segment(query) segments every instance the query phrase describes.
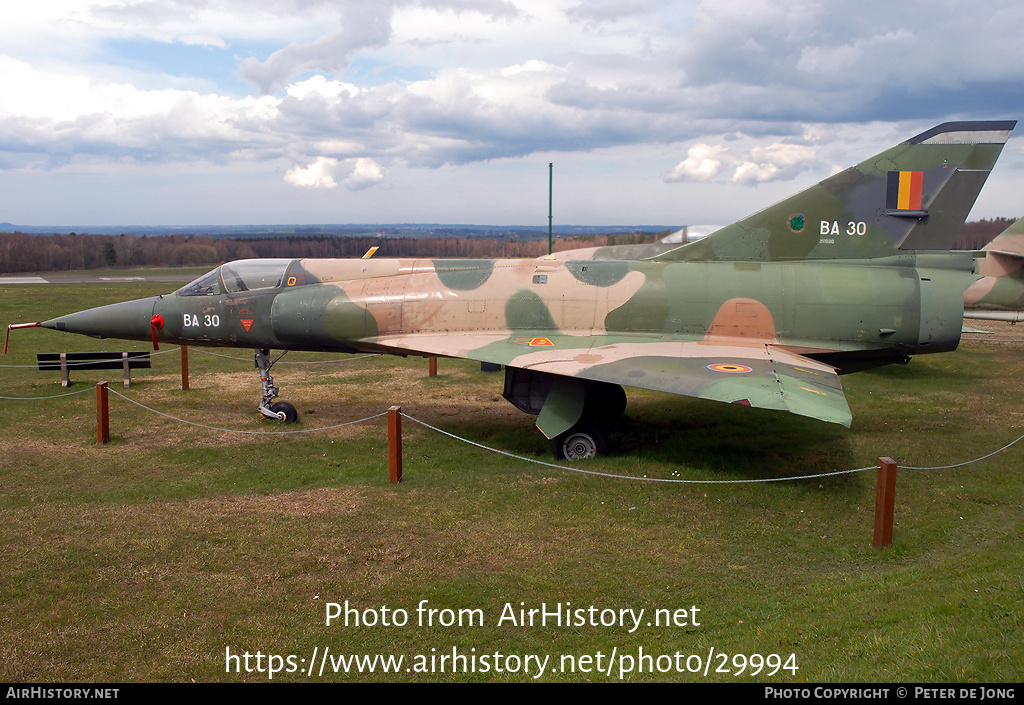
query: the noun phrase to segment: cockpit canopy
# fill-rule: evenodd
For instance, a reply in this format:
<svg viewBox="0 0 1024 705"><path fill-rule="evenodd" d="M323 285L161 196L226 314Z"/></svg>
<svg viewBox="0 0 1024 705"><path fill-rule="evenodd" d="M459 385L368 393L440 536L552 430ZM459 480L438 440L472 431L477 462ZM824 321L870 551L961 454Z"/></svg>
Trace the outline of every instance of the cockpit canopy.
<svg viewBox="0 0 1024 705"><path fill-rule="evenodd" d="M200 277L178 290L178 296L207 296L275 288L280 286L292 259L250 259L229 262Z"/></svg>

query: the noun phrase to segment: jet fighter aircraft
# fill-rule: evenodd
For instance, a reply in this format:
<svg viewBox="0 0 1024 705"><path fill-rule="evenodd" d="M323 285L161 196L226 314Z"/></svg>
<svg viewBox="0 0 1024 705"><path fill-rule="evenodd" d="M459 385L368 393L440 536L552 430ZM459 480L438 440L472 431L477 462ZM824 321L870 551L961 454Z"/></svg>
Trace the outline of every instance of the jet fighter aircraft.
<svg viewBox="0 0 1024 705"><path fill-rule="evenodd" d="M965 317L970 318L1017 322L1024 321L1024 217L1015 222L983 248L986 257L979 259L978 272L983 277L966 289L964 298Z"/></svg>
<svg viewBox="0 0 1024 705"><path fill-rule="evenodd" d="M270 350L342 351L463 358L506 366L504 397L524 411L537 415L537 427L552 441L556 456L571 460L606 452L605 429L625 411L627 386L793 413L850 426L852 418L837 375L881 365L907 362L910 355L955 350L961 334L964 289L975 279L972 253L949 251L1016 121L944 123L693 243L599 248L529 260L334 259L248 260L226 263L171 294L105 306L41 322L47 328L101 337L254 349L263 387L260 413L286 422L296 419L294 406L276 400Z"/></svg>

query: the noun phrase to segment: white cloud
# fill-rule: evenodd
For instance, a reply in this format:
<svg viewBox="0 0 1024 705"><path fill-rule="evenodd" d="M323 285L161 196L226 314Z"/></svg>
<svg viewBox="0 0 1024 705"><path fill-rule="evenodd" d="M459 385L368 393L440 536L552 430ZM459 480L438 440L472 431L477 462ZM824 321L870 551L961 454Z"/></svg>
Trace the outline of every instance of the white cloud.
<svg viewBox="0 0 1024 705"><path fill-rule="evenodd" d="M688 150L687 157L665 176L665 181L685 181L689 180L708 181L717 175L721 166L721 159L717 158L726 150L721 146L713 146L699 142Z"/></svg>
<svg viewBox="0 0 1024 705"><path fill-rule="evenodd" d="M195 45L222 48L226 48L227 45L223 38L214 33L200 32L201 33L186 34L179 37L180 42L187 45Z"/></svg>
<svg viewBox="0 0 1024 705"><path fill-rule="evenodd" d="M811 167L816 154L816 148L806 145L784 144L775 143L764 147L755 147L736 167L732 177L733 183L749 184L778 180L786 180L794 178L802 171Z"/></svg>
<svg viewBox="0 0 1024 705"><path fill-rule="evenodd" d="M364 144L355 141L337 140L329 139L318 143L315 149L320 153L324 154L345 155L349 155L366 152L366 148Z"/></svg>
<svg viewBox="0 0 1024 705"><path fill-rule="evenodd" d="M290 78L307 71L320 71L330 73L343 72L349 65L352 53L359 49L385 46L390 38L390 11L370 3L359 12L352 12L344 19L342 28L324 35L309 43L303 44L293 43L275 52L264 62L250 56L240 63L240 72L243 77L257 85L265 93L272 93L286 86Z"/></svg>
<svg viewBox="0 0 1024 705"><path fill-rule="evenodd" d="M353 161L353 168L349 176L344 179L342 183L350 190L361 190L374 185L384 179L385 173L381 166L372 159L368 158L358 158Z"/></svg>
<svg viewBox="0 0 1024 705"><path fill-rule="evenodd" d="M636 15L641 15L651 11L651 3L647 0L591 0L591 2L578 4L567 9L566 15L574 20L588 23L592 26L607 22L618 22Z"/></svg>
<svg viewBox="0 0 1024 705"><path fill-rule="evenodd" d="M722 172L723 162L732 173L729 179L732 183L748 185L767 182L793 179L801 172L816 166L817 147L804 144L774 143L764 146L755 146L739 154L734 154L722 146L699 143L689 148L686 159L675 166L665 177L666 182L685 181L709 182ZM731 137L735 141L748 138L740 135Z"/></svg>
<svg viewBox="0 0 1024 705"><path fill-rule="evenodd" d="M156 163L228 160L236 152L251 153L252 148L259 146L266 155L279 154L286 144L268 129L278 116L279 100L274 97L234 99L224 96L172 89L144 90L130 84L106 82L86 75L40 71L23 62L0 56L0 130L5 136L0 142L0 153L9 152L8 166L62 165L74 162L113 163L129 160Z"/></svg>
<svg viewBox="0 0 1024 705"><path fill-rule="evenodd" d="M348 68L355 52L385 49L392 41L392 24L396 12L405 7L418 5L431 14L448 16L448 25L459 24L467 14L472 16L472 21L489 20L493 25L495 20L505 20L516 17L519 13L514 3L503 0L434 0L430 3L418 3L414 0L344 0L335 5L339 12L337 27L321 33L311 41L290 43L273 53L264 61L251 56L241 61L240 70L243 77L252 82L264 93L273 93L284 87L296 76L309 71L336 74L342 73ZM418 31L419 38L425 37L421 26Z"/></svg>
<svg viewBox="0 0 1024 705"><path fill-rule="evenodd" d="M306 167L295 166L285 174L284 179L287 183L300 188L321 189L334 189L337 185L332 172L339 163L337 159L320 156L313 163Z"/></svg>
<svg viewBox="0 0 1024 705"><path fill-rule="evenodd" d="M310 96L319 96L324 98L335 99L343 95L356 96L360 91L356 86L336 80L328 80L324 75L315 75L303 81L287 85L286 94L300 100Z"/></svg>
<svg viewBox="0 0 1024 705"><path fill-rule="evenodd" d="M336 177L345 167L349 168L348 174L341 182L349 191L356 191L368 188L382 181L385 177L384 169L373 159L364 157L347 159L342 161L332 157L318 156L312 163L305 167L296 166L286 172L284 181L296 187L307 189L335 189L338 185Z"/></svg>

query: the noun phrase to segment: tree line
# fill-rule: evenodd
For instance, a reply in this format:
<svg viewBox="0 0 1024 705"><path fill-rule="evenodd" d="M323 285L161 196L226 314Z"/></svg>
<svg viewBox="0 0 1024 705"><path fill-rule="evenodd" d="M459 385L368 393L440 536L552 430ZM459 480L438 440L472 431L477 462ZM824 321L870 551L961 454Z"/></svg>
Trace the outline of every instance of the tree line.
<svg viewBox="0 0 1024 705"><path fill-rule="evenodd" d="M303 236L247 238L216 238L194 235L159 236L68 234L39 235L15 232L0 234L0 273L16 273L147 267L212 266L231 260L269 257L292 258L358 258L376 245L379 257L482 258L532 258L548 254L547 241L518 241L465 237L417 238L373 237ZM652 241L666 234L631 233L616 235L577 236L556 239L554 250L559 250L615 244L638 244Z"/></svg>
<svg viewBox="0 0 1024 705"><path fill-rule="evenodd" d="M548 254L548 243L544 240L514 240L473 237L408 237L289 236L254 238L215 238L198 235L171 235L167 236L67 234L38 235L16 232L0 234L0 274L144 267L213 266L230 260L268 257L291 258L359 258L371 247L379 247L377 256L403 258L533 258ZM640 244L655 241L668 232L571 236L556 238L554 251L610 245ZM960 232L954 248L970 250L980 249L1011 224L1013 219L997 218L966 223Z"/></svg>
<svg viewBox="0 0 1024 705"><path fill-rule="evenodd" d="M963 250L980 250L998 235L1009 227L1017 219L1013 218L996 218L989 220L984 219L965 223L960 232L954 245L954 249Z"/></svg>

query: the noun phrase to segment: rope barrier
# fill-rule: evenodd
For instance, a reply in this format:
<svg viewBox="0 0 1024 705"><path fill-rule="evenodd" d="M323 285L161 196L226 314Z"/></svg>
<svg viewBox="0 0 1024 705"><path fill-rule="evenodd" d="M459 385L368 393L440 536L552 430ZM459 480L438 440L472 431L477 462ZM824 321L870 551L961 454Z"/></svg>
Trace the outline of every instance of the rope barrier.
<svg viewBox="0 0 1024 705"><path fill-rule="evenodd" d="M445 436L481 449L527 462L568 471L595 475L616 480L629 480L646 483L674 483L686 485L742 485L760 483L777 483L801 480L812 480L856 472L878 469L878 465L869 465L848 470L835 470L827 472L789 476L785 478L764 478L752 480L683 480L672 478L638 478L634 475L603 472L549 462L511 453L465 439L441 428L439 428L408 414L402 412L403 416ZM1006 450L1023 439L1022 436L1016 440L997 450L977 458L952 465L937 465L930 467L916 467L908 465L900 465L905 470L940 470L972 464L991 457Z"/></svg>
<svg viewBox="0 0 1024 705"><path fill-rule="evenodd" d="M1002 447L992 452L975 459L954 464L939 466L922 467L908 466L899 466L904 469L911 470L934 470L949 469L969 465L986 459L1004 451L1020 441L1024 439L1024 435L1021 436Z"/></svg>
<svg viewBox="0 0 1024 705"><path fill-rule="evenodd" d="M221 428L190 421L164 413L143 404L113 389L109 389L109 392L126 400L150 412L175 421L197 427L220 432L256 435L289 435L314 432L339 428L360 423L387 415L386 411L357 420L329 426L312 429L299 429L288 431L261 431Z"/></svg>
<svg viewBox="0 0 1024 705"><path fill-rule="evenodd" d="M25 401L46 400L70 396L87 392L91 392L95 389L91 387L86 388L78 391L64 393L56 395L40 397L16 397L0 396L0 400L12 400Z"/></svg>
<svg viewBox="0 0 1024 705"><path fill-rule="evenodd" d="M767 478L743 480L692 480L672 478L654 478L640 477L595 471L548 462L522 456L484 445L468 439L463 438L415 418L403 412L404 417L431 430L485 450L526 462L567 471L615 479L619 479L643 482L654 482L684 484L737 484L777 482L819 478L865 471L878 468L871 466L855 469L808 475L777 478Z"/></svg>

